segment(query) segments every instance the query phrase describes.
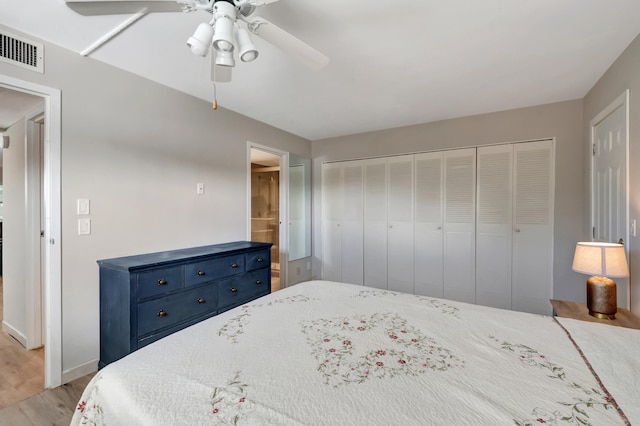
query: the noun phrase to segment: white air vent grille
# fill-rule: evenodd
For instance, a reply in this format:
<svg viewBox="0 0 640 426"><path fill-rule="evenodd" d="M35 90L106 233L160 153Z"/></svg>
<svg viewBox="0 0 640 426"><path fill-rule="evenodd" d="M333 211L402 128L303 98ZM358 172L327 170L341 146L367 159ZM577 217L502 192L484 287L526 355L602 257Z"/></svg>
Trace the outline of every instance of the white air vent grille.
<svg viewBox="0 0 640 426"><path fill-rule="evenodd" d="M43 44L39 43L17 36L6 33L0 33L0 61L22 67L42 73L44 72L44 63L43 59L44 53L44 49Z"/></svg>

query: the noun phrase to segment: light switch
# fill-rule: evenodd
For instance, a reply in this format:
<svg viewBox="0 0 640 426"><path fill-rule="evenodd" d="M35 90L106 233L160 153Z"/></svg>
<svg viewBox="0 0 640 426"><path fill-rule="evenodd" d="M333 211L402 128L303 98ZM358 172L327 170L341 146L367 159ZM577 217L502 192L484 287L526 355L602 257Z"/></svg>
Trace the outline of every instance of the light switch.
<svg viewBox="0 0 640 426"><path fill-rule="evenodd" d="M204 183L197 183L197 194L200 195L204 195Z"/></svg>
<svg viewBox="0 0 640 426"><path fill-rule="evenodd" d="M81 218L83 219L78 219L78 235L87 235L91 234L91 220L88 218Z"/></svg>
<svg viewBox="0 0 640 426"><path fill-rule="evenodd" d="M77 202L77 214L80 215L86 215L90 214L90 203L89 199L78 199Z"/></svg>

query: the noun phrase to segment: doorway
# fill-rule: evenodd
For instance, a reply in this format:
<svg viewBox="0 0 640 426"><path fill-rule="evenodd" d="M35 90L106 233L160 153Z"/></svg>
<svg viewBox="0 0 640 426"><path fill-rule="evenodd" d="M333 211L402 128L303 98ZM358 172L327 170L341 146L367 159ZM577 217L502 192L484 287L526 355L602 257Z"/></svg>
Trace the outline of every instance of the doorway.
<svg viewBox="0 0 640 426"><path fill-rule="evenodd" d="M43 107L41 113L25 116L34 132L39 132L38 143L27 148L28 157L25 169L25 182L28 187L25 200L29 206L25 220L25 226L34 237L19 251L25 255L25 263L30 269L29 274L36 274L37 278L26 281L25 292L29 297L40 295L41 308L29 303L25 308L27 313L25 347L28 342L44 343L45 348L44 361L44 388L53 388L62 384L62 320L61 297L61 252L60 241L61 229L60 206L60 172L61 94L59 90L6 76L0 74L0 92L26 94L38 97ZM39 329L40 336L31 334L33 329ZM5 261L2 269L5 274L8 266ZM3 237L7 237L6 226ZM33 205L33 199L38 201Z"/></svg>
<svg viewBox="0 0 640 426"><path fill-rule="evenodd" d="M624 243L628 258L629 224L628 193L628 155L629 91L627 90L599 114L590 122L592 151L591 203L592 219L592 240L600 242ZM618 306L630 309L629 278L616 278L617 286Z"/></svg>
<svg viewBox="0 0 640 426"><path fill-rule="evenodd" d="M286 190L287 174L280 171L288 169L283 164L286 154L270 148L249 145L249 171L250 175L249 184L249 233L251 241L272 243L271 254L271 292L276 291L286 286L286 255L287 227L281 225L286 222L287 203Z"/></svg>

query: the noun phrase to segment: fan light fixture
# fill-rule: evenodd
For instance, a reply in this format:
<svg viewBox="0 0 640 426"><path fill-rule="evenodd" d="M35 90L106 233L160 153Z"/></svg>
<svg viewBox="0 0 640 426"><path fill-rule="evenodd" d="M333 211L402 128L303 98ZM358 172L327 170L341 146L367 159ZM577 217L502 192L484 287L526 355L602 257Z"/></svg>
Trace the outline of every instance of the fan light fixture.
<svg viewBox="0 0 640 426"><path fill-rule="evenodd" d="M214 35L214 31L210 24L205 23L201 23L197 28L193 36L188 39L187 44L190 48L193 54L199 56L206 56L212 41Z"/></svg>
<svg viewBox="0 0 640 426"><path fill-rule="evenodd" d="M218 0L213 3L213 19L208 23L200 23L193 36L188 39L187 44L195 56L206 56L209 50L209 46L213 45L215 53L215 64L228 67L235 67L234 51L238 51L239 58L244 62L250 62L255 60L259 53L251 38L247 29L240 27L237 22L238 12L234 3L226 0Z"/></svg>

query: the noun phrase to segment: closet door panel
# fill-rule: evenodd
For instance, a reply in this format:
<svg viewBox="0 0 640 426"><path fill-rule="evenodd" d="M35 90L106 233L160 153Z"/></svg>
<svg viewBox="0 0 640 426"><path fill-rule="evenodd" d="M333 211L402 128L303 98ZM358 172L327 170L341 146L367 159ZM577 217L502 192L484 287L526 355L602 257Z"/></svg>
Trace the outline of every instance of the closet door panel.
<svg viewBox="0 0 640 426"><path fill-rule="evenodd" d="M364 251L363 244L364 240L363 213L364 206L363 187L363 161L351 161L343 163L342 167L343 171L343 180L342 203L343 207L342 216L342 282L354 284L363 285L364 281Z"/></svg>
<svg viewBox="0 0 640 426"><path fill-rule="evenodd" d="M444 152L445 178L444 189L444 298L471 303L475 303L475 234L476 150L471 148Z"/></svg>
<svg viewBox="0 0 640 426"><path fill-rule="evenodd" d="M387 245L388 281L387 289L391 290L409 293L414 293L414 258L413 187L413 154L388 158L388 241Z"/></svg>
<svg viewBox="0 0 640 426"><path fill-rule="evenodd" d="M322 228L323 271L322 275L325 280L342 281L342 227L342 168L340 163L328 163L323 165L322 178L322 201L323 205Z"/></svg>
<svg viewBox="0 0 640 426"><path fill-rule="evenodd" d="M500 146L483 147L477 148L477 195L476 268L476 303L487 306L506 309L511 309L512 242L513 228L512 224L513 200L512 193L513 145L498 145Z"/></svg>
<svg viewBox="0 0 640 426"><path fill-rule="evenodd" d="M387 182L388 172L386 159L373 159L364 161L364 285L387 290L387 231L388 227L387 220Z"/></svg>
<svg viewBox="0 0 640 426"><path fill-rule="evenodd" d="M532 313L551 314L549 303L552 293L553 237L553 192L554 174L553 141L540 141L514 145L514 189L515 205L514 209L513 268L512 301L513 309Z"/></svg>
<svg viewBox="0 0 640 426"><path fill-rule="evenodd" d="M415 203L414 242L415 246L414 259L415 293L421 295L444 298L443 287L443 168L443 154L439 152L431 153L419 154L415 155Z"/></svg>

